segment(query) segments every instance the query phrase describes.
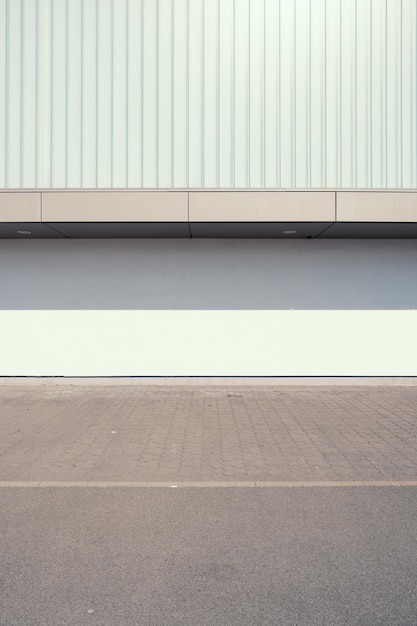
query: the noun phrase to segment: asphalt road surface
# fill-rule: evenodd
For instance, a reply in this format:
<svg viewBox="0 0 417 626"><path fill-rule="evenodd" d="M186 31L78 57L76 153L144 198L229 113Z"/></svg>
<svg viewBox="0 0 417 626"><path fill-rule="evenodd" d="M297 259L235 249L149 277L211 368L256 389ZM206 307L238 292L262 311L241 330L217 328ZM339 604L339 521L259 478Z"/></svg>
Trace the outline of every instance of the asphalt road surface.
<svg viewBox="0 0 417 626"><path fill-rule="evenodd" d="M25 626L244 625L333 625L415 625L417 621L417 488L404 486L358 487L209 488L87 488L0 488L0 626Z"/></svg>

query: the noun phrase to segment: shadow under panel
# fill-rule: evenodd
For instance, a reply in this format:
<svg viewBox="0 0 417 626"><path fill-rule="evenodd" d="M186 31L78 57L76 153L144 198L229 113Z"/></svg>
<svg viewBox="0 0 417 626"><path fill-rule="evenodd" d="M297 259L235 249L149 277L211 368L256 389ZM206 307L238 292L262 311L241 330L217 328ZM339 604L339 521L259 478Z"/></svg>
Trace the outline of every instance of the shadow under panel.
<svg viewBox="0 0 417 626"><path fill-rule="evenodd" d="M190 234L188 223L168 222L56 222L48 224L66 237L73 238L189 238Z"/></svg>
<svg viewBox="0 0 417 626"><path fill-rule="evenodd" d="M369 238L410 239L417 238L417 223L403 223L381 222L337 222L332 225L326 231L319 235L319 237L326 238Z"/></svg>
<svg viewBox="0 0 417 626"><path fill-rule="evenodd" d="M39 222L0 222L0 238L15 239L55 238L61 238L65 235L55 231L46 224Z"/></svg>
<svg viewBox="0 0 417 626"><path fill-rule="evenodd" d="M199 238L297 238L316 237L328 227L331 223L321 222L192 222L190 226L192 237Z"/></svg>

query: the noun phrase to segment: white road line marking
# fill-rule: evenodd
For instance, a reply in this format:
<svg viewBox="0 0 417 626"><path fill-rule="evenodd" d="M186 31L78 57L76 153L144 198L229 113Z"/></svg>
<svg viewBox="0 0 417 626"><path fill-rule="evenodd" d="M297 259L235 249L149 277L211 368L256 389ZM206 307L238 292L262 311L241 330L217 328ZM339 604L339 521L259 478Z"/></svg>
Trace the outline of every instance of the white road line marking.
<svg viewBox="0 0 417 626"><path fill-rule="evenodd" d="M363 481L250 481L192 481L178 482L174 485L170 482L152 482L90 481L0 481L0 489L5 488L172 488L216 488L302 488L355 487L417 487L417 481L407 481L403 480L393 481L368 481Z"/></svg>

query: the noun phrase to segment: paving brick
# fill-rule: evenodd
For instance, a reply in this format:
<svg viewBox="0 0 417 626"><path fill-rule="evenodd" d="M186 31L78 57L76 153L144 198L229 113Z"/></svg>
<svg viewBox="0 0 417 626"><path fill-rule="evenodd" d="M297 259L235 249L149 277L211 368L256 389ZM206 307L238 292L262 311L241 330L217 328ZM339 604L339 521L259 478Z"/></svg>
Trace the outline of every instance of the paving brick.
<svg viewBox="0 0 417 626"><path fill-rule="evenodd" d="M186 386L105 386L91 384L80 386L1 386L0 391L0 480L29 481L51 480L152 481L292 480L408 480L417 478L417 387L311 387L231 386L223 385L206 387Z"/></svg>

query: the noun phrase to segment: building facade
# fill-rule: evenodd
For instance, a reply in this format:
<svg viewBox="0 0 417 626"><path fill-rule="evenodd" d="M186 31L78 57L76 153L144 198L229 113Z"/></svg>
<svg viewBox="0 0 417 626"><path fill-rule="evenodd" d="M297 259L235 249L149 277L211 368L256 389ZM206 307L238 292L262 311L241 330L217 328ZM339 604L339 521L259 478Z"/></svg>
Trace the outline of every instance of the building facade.
<svg viewBox="0 0 417 626"><path fill-rule="evenodd" d="M0 0L0 321L4 334L0 351L0 376L417 376L417 8L414 0L17 0Z"/></svg>

